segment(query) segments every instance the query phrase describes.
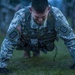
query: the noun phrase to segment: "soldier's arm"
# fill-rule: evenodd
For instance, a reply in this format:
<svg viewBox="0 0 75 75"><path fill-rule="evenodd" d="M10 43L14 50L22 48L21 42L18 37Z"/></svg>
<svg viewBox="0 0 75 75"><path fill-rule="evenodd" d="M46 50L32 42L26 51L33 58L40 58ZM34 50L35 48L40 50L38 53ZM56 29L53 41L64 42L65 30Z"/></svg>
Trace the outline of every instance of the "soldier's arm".
<svg viewBox="0 0 75 75"><path fill-rule="evenodd" d="M20 11L16 13L12 21L11 22L7 32L6 37L3 41L2 46L1 44L0 58L0 68L6 68L7 66L7 60L8 60L12 57L13 51L17 46L16 47L17 43L17 42L20 37L20 26L21 28L20 24L22 20L23 14L19 12L22 12ZM19 15L19 13L20 13L20 14Z"/></svg>
<svg viewBox="0 0 75 75"><path fill-rule="evenodd" d="M64 41L64 42L71 54L74 59L75 62L75 35L71 27L70 27L68 22L65 17L61 12L61 11L57 9L57 13L55 14L56 20L56 22L55 29L58 34Z"/></svg>
<svg viewBox="0 0 75 75"><path fill-rule="evenodd" d="M20 23L22 19L21 16L22 18L21 14L18 13L20 12L17 12L14 17L12 21L11 22L6 35L5 39L4 39L2 44L1 47L1 53L2 57L5 57L5 55L8 55L10 51L10 56L12 56L12 53L13 51L16 47L17 42L20 37L20 31L21 27L20 29ZM3 55L3 53L5 53L4 56Z"/></svg>
<svg viewBox="0 0 75 75"><path fill-rule="evenodd" d="M5 46L5 48L7 48L7 50L10 50L10 49L12 50L15 49L16 46L19 38L21 37L21 24L24 19L25 16L25 9L20 9L19 11L16 12L14 17L13 20L11 21L9 28L8 27L7 34L6 34L6 38L4 39L1 50L2 50L2 48L4 48L3 46ZM7 41L9 41L7 42ZM5 44L6 43L6 44ZM8 43L8 44L7 43ZM7 47L8 46L8 47Z"/></svg>

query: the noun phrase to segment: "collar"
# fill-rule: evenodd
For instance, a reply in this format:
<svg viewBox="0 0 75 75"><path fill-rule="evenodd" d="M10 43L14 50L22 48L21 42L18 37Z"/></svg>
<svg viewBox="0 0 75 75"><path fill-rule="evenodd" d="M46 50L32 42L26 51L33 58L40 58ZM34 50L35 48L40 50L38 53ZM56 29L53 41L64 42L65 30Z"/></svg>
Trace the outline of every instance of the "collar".
<svg viewBox="0 0 75 75"><path fill-rule="evenodd" d="M43 24L39 26L39 25L35 23L32 16L31 17L31 22L30 20L31 24L31 28L36 29L41 29L47 27L47 17Z"/></svg>

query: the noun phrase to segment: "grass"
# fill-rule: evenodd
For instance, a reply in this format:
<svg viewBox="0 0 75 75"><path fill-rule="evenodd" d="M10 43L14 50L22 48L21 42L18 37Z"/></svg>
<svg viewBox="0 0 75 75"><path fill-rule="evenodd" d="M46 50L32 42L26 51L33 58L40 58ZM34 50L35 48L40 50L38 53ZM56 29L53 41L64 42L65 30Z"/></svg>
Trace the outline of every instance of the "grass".
<svg viewBox="0 0 75 75"><path fill-rule="evenodd" d="M30 58L27 59L23 58L23 51L14 50L13 56L8 64L9 64L8 67L9 69L13 71L14 72L8 75L75 75L75 70L73 70L69 69L69 67L73 62L72 58L71 57L69 52L61 39L60 38L59 42L55 42L58 49L58 52L55 62L53 62L53 58L54 58L55 51L49 52L47 53L49 54L45 54L41 52L41 53L40 57ZM2 42L2 41L4 37L5 36L0 34L0 46Z"/></svg>

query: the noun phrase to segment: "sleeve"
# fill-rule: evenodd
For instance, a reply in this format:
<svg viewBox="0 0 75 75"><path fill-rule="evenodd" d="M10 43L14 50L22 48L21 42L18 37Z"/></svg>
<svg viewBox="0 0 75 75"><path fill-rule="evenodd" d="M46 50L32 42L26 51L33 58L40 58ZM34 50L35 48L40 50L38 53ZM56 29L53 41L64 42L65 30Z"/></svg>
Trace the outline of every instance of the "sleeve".
<svg viewBox="0 0 75 75"><path fill-rule="evenodd" d="M5 58L6 59L11 57L14 49L15 49L17 44L18 38L20 38L20 32L18 28L20 25L21 19L22 19L20 14L17 12L14 17L10 24L9 28L8 29L6 36L2 43L1 48L0 54L0 58Z"/></svg>
<svg viewBox="0 0 75 75"><path fill-rule="evenodd" d="M20 12L18 11L15 15L13 19L10 24L10 25L7 31L6 38L7 39L13 43L13 42L17 42L20 37L21 32L20 34L21 31L21 25L22 17Z"/></svg>
<svg viewBox="0 0 75 75"><path fill-rule="evenodd" d="M12 56L14 49L16 49L18 40L20 37L20 35L21 25L20 25L22 21L22 19L24 15L25 14L21 13L22 11L21 10L17 12L14 17L12 21L11 22L9 27L5 38L2 43L1 47L0 56L0 67L3 68L7 67L7 62Z"/></svg>
<svg viewBox="0 0 75 75"><path fill-rule="evenodd" d="M60 38L61 38L65 41L64 42L71 54L74 59L75 62L75 35L71 27L70 27L68 22L65 17L58 8L57 10L57 14L55 15L56 19L56 22L55 29Z"/></svg>

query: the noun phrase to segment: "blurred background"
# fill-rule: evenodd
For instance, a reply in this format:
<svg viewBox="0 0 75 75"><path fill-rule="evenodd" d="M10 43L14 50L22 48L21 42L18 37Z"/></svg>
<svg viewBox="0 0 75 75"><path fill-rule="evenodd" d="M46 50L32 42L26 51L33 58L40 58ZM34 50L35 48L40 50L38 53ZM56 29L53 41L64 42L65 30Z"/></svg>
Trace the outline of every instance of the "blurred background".
<svg viewBox="0 0 75 75"><path fill-rule="evenodd" d="M32 0L0 0L0 34L6 34L8 27L9 26L12 19L16 11L17 11L22 8L27 6L30 5L31 1ZM66 17L74 31L75 27L75 0L48 0L50 4L54 6L59 8Z"/></svg>

